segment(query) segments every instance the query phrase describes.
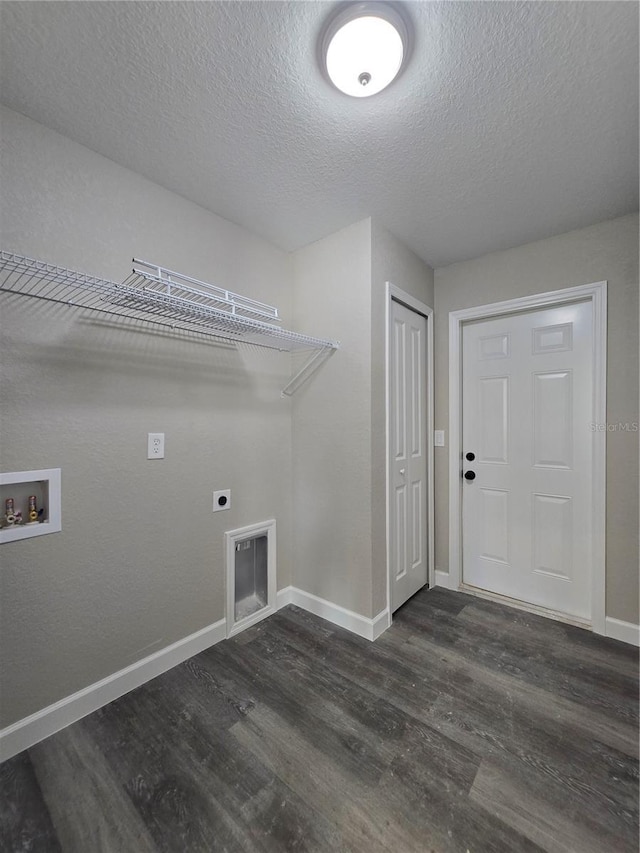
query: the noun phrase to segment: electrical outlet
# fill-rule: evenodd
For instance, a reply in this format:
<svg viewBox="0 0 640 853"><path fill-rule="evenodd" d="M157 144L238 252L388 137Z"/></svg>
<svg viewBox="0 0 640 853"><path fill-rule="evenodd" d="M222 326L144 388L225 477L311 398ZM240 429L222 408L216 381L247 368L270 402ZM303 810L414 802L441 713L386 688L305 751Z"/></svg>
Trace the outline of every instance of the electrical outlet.
<svg viewBox="0 0 640 853"><path fill-rule="evenodd" d="M217 512L219 511L231 509L231 490L229 489L214 491L213 494L213 512Z"/></svg>
<svg viewBox="0 0 640 853"><path fill-rule="evenodd" d="M163 459L165 455L165 437L164 433L149 433L148 438L147 459Z"/></svg>

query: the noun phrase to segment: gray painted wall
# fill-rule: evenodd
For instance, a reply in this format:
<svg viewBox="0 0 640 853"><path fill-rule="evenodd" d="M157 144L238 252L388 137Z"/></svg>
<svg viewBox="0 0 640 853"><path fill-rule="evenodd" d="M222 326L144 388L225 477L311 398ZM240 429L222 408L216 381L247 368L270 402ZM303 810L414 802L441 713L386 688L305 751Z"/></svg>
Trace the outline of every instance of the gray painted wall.
<svg viewBox="0 0 640 853"><path fill-rule="evenodd" d="M225 616L223 531L273 517L278 521L278 581L281 588L291 581L291 405L279 395L289 375L289 357L257 349L247 352L105 324L94 324L68 308L2 294L1 351L2 471L62 467L63 532L1 546L2 721L5 726ZM13 112L2 109L2 245L4 249L118 281L126 278L134 255L228 287L280 307L286 325L291 323L291 258L265 242L77 144ZM149 431L166 432L166 460L146 461L146 436ZM212 514L212 489L230 486L234 505L229 512Z"/></svg>
<svg viewBox="0 0 640 853"><path fill-rule="evenodd" d="M372 391L371 414L371 454L372 484L371 497L372 529L371 554L373 585L372 594L373 598L372 611L374 616L386 607L387 592L386 539L386 428L385 359L386 281L390 282L431 307L434 303L434 271L399 240L374 219L372 223L371 354L371 383Z"/></svg>
<svg viewBox="0 0 640 853"><path fill-rule="evenodd" d="M368 617L371 613L371 221L367 218L293 254L294 278L293 321L313 334L323 334L342 343L340 348L295 396L293 402L293 584L304 590Z"/></svg>
<svg viewBox="0 0 640 853"><path fill-rule="evenodd" d="M450 311L526 295L608 280L608 337L607 410L609 423L638 421L638 215L629 215L545 240L435 270L436 378L435 427L448 429L448 315ZM638 433L622 432L608 433L607 452L607 616L638 624ZM448 572L448 449L435 447L436 495L436 568Z"/></svg>
<svg viewBox="0 0 640 853"><path fill-rule="evenodd" d="M385 282L389 280L429 305L433 303L433 274L430 268L377 222L367 219L294 253L294 315L297 325L313 325L342 342L342 347L304 389L296 395L293 406L294 488L294 583L301 588L371 618L386 608L387 585L386 562Z"/></svg>

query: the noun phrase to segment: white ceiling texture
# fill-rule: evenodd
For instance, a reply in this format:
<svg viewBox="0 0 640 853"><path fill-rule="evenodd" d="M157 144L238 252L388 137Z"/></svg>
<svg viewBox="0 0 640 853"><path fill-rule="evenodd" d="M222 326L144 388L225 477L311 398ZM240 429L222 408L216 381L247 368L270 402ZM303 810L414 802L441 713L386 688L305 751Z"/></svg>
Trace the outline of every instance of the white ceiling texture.
<svg viewBox="0 0 640 853"><path fill-rule="evenodd" d="M316 58L317 38L335 3L326 2L1 2L2 26L0 100L11 107L290 251L367 216L375 216L433 267L553 235L638 209L638 5L634 2L423 2L402 4L414 30L414 50L406 70L385 92L367 99L352 99L332 89L321 75Z"/></svg>

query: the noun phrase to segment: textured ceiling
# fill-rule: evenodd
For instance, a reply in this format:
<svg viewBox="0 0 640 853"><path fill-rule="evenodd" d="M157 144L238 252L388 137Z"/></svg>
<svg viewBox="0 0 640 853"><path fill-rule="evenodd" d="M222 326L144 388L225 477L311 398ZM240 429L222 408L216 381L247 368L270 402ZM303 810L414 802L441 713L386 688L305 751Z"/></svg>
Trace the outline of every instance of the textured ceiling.
<svg viewBox="0 0 640 853"><path fill-rule="evenodd" d="M0 98L5 104L291 251L371 214L434 267L541 238L635 210L638 202L638 5L633 2L425 2L404 4L415 31L414 53L405 72L388 90L369 99L350 99L331 89L316 66L315 51L319 31L335 3L311 2L2 2L2 72Z"/></svg>

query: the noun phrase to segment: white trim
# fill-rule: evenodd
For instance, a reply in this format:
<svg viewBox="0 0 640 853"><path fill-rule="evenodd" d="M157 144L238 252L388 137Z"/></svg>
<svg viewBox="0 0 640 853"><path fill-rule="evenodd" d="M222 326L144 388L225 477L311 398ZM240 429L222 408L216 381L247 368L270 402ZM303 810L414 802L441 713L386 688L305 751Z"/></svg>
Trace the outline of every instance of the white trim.
<svg viewBox="0 0 640 853"><path fill-rule="evenodd" d="M456 590L479 598L495 602L511 608L540 615L553 620L558 621L592 631L592 625L587 621L572 617L551 609L524 602L462 583L457 588L451 585L450 574L437 570L436 575L436 585L443 588Z"/></svg>
<svg viewBox="0 0 640 853"><path fill-rule="evenodd" d="M292 590L294 589L291 585L277 591L276 604L276 611L292 603Z"/></svg>
<svg viewBox="0 0 640 853"><path fill-rule="evenodd" d="M606 364L607 326L606 305L607 281L584 285L450 312L449 319L449 588L460 589L462 573L460 474L461 434L461 345L462 325L467 321L490 318L509 313L528 311L587 299L591 300L593 311L594 368L593 393L593 422L606 423ZM593 566L591 627L595 633L605 634L605 582L606 464L606 431L593 431L593 500L591 529Z"/></svg>
<svg viewBox="0 0 640 853"><path fill-rule="evenodd" d="M278 591L277 597L277 609L292 604L329 622L371 641L377 639L391 624L389 610L386 608L373 618L365 617L338 605L292 586Z"/></svg>
<svg viewBox="0 0 640 853"><path fill-rule="evenodd" d="M606 617L605 624L605 636L636 646L640 646L640 625L616 619L612 617Z"/></svg>
<svg viewBox="0 0 640 853"><path fill-rule="evenodd" d="M214 623L55 703L7 727L0 732L0 762L7 759L82 718L224 639L226 635L226 620L222 619Z"/></svg>
<svg viewBox="0 0 640 853"><path fill-rule="evenodd" d="M389 374L390 354L391 301L396 301L426 318L427 324L426 370L427 390L427 525L428 583L432 587L436 584L434 531L435 527L433 425L434 419L434 334L433 309L424 303L390 282L386 282L385 323L385 413L386 495L386 521L385 525L387 580L387 610L391 616L391 564L390 541L390 501L391 463L389 451L390 421L390 378Z"/></svg>
<svg viewBox="0 0 640 853"><path fill-rule="evenodd" d="M495 602L514 609L543 616L550 619L591 631L592 627L590 622L552 609L526 602L476 587L462 583L458 591L466 593L475 597Z"/></svg>
<svg viewBox="0 0 640 853"><path fill-rule="evenodd" d="M392 619L391 618L391 614L388 608L380 612L377 616L372 619L372 631L370 639L374 641L391 626Z"/></svg>
<svg viewBox="0 0 640 853"><path fill-rule="evenodd" d="M451 577L450 573L439 570L435 570L435 586L448 589L458 589L451 584Z"/></svg>
<svg viewBox="0 0 640 853"><path fill-rule="evenodd" d="M226 568L226 601L227 637L231 637L262 620L276 611L277 592L276 587L277 570L276 561L277 548L276 541L276 521L273 519L225 532ZM238 541L263 535L267 535L267 603L265 607L237 622L235 620L235 546Z"/></svg>

